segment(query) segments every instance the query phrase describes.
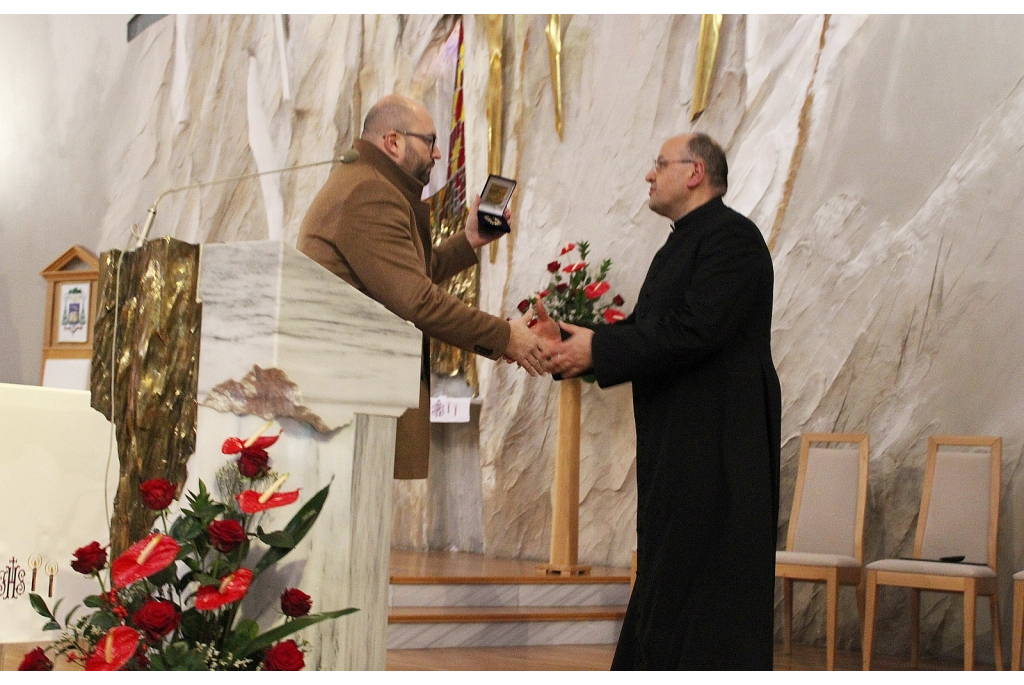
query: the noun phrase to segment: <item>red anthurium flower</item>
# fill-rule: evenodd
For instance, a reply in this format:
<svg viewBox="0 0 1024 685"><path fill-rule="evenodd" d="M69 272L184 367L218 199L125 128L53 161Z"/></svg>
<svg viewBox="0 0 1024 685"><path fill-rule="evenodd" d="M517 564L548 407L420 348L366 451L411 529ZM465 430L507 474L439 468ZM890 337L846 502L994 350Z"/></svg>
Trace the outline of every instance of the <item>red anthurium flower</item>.
<svg viewBox="0 0 1024 685"><path fill-rule="evenodd" d="M156 511L161 511L167 508L175 498L176 492L176 485L165 479L151 479L140 483L139 488L142 499L147 508Z"/></svg>
<svg viewBox="0 0 1024 685"><path fill-rule="evenodd" d="M545 289L541 291L537 294L538 299L539 298L543 298L548 296L550 292L548 289Z"/></svg>
<svg viewBox="0 0 1024 685"><path fill-rule="evenodd" d="M560 252L560 256L565 254L571 251L576 247L575 243L570 242L565 245Z"/></svg>
<svg viewBox="0 0 1024 685"><path fill-rule="evenodd" d="M626 315L622 312L616 309L611 308L604 310L603 317L607 323L611 324L625 319Z"/></svg>
<svg viewBox="0 0 1024 685"><path fill-rule="evenodd" d="M242 511L247 514L252 514L272 508L283 506L293 503L298 500L299 490L287 492L274 493L263 502L259 501L265 493L261 493L251 490L247 490L236 496L236 498Z"/></svg>
<svg viewBox="0 0 1024 685"><path fill-rule="evenodd" d="M547 264L547 270L551 273L557 272L561 265L558 261L553 261Z"/></svg>
<svg viewBox="0 0 1024 685"><path fill-rule="evenodd" d="M202 611L211 611L219 608L224 605L238 601L245 596L253 577L252 571L246 568L239 569L223 577L219 586L203 586L198 589L195 598L195 609Z"/></svg>
<svg viewBox="0 0 1024 685"><path fill-rule="evenodd" d="M263 431L267 430L273 423L269 422L262 427L252 436L246 440L236 437L230 437L226 439L222 446L222 453L230 455L239 453L246 449L264 450L268 447L272 446L279 438L281 434L280 431L277 435L267 436L262 436Z"/></svg>
<svg viewBox="0 0 1024 685"><path fill-rule="evenodd" d="M598 281L587 285L584 289L585 294L588 299L596 299L606 293L610 289L610 285L606 282L602 281Z"/></svg>
<svg viewBox="0 0 1024 685"><path fill-rule="evenodd" d="M571 264L569 264L561 270L566 273L574 273L586 268L588 263L581 261Z"/></svg>
<svg viewBox="0 0 1024 685"><path fill-rule="evenodd" d="M89 544L78 549L74 553L74 558L71 563L72 569L84 575L88 575L103 568L106 564L107 560L107 553L103 547L102 549L97 541L94 541Z"/></svg>
<svg viewBox="0 0 1024 685"><path fill-rule="evenodd" d="M52 671L54 667L53 663L45 654L44 650L40 647L36 648L25 654L23 659L18 668L19 671Z"/></svg>
<svg viewBox="0 0 1024 685"><path fill-rule="evenodd" d="M273 646L265 652L263 666L266 671L297 671L305 667L303 653L298 648L294 640L285 640Z"/></svg>
<svg viewBox="0 0 1024 685"><path fill-rule="evenodd" d="M142 540L134 544L113 562L111 566L111 572L113 584L118 587L126 587L132 583L155 574L174 562L180 548L177 542L169 536L158 533L153 533Z"/></svg>
<svg viewBox="0 0 1024 685"><path fill-rule="evenodd" d="M125 626L119 626L111 629L97 644L95 652L90 656L85 665L85 671L111 671L120 670L131 658L135 654L140 635L137 631Z"/></svg>

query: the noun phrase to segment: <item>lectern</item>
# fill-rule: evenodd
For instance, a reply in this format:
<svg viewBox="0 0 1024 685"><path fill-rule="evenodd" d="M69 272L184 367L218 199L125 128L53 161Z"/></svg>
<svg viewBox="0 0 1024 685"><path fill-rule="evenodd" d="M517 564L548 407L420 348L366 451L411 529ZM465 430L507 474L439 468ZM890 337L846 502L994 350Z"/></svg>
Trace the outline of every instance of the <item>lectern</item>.
<svg viewBox="0 0 1024 685"><path fill-rule="evenodd" d="M300 505L330 482L330 494L317 523L297 548L255 582L244 605L264 607L263 614L244 616L258 621L263 629L281 620L278 598L287 587L299 587L312 597L314 612L357 606L360 611L307 629L300 634L313 644L306 661L308 669L383 669L385 664L393 460L397 417L418 403L422 335L418 330L288 245L272 241L203 245L198 289L202 307L196 451L188 463L187 489L196 489L200 477L212 490L228 457L221 453L222 442L229 436L245 437L271 419L284 431L280 441L269 450L273 470L291 474L284 490L301 489ZM300 504L268 512L265 530L282 527Z"/></svg>

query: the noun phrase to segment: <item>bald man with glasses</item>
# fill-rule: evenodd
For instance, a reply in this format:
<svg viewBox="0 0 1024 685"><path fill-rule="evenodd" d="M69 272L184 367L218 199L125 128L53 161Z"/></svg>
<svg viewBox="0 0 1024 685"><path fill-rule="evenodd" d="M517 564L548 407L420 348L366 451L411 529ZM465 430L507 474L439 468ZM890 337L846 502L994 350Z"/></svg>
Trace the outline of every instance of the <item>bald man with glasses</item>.
<svg viewBox="0 0 1024 685"><path fill-rule="evenodd" d="M566 377L592 372L601 388L631 382L636 430L637 528L637 574L611 668L633 670L772 669L773 663L774 569L779 495L781 391L771 354L770 337L773 300L772 259L758 226L722 202L728 186L726 157L718 143L701 133L667 139L647 176L650 210L672 221L672 232L652 261L632 315L620 322L588 329L562 324L572 337L551 349L547 368Z"/></svg>
<svg viewBox="0 0 1024 685"><path fill-rule="evenodd" d="M433 247L428 207L420 198L440 153L436 146L437 134L432 118L421 103L400 95L388 95L372 106L366 116L360 138L353 143L360 156L354 163L338 164L313 201L300 227L297 249L424 332L424 359L419 408L409 410L399 419L394 476L398 478L426 478L430 442L429 403L429 337L492 359L508 357L534 375L541 373L541 359L546 349L544 341L528 328L529 316L507 321L465 304L436 284L477 263L477 250L502 234L480 233L477 218L478 197L469 213L465 229Z"/></svg>

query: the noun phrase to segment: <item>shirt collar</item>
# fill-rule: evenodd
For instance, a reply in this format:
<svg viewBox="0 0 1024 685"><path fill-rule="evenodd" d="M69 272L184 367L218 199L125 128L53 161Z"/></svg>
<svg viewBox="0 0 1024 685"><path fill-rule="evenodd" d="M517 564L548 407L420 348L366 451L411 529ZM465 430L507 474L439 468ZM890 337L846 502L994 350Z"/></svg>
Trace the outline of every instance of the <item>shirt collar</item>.
<svg viewBox="0 0 1024 685"><path fill-rule="evenodd" d="M724 207L724 203L720 195L699 206L675 220L671 225L673 231L679 232L681 230L696 224L710 216L720 209Z"/></svg>

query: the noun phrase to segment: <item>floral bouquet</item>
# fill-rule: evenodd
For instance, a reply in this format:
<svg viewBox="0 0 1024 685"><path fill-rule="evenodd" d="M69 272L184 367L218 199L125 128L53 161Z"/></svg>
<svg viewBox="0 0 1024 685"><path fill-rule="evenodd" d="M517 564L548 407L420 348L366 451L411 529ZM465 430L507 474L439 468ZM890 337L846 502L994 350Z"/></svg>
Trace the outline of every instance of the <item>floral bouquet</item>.
<svg viewBox="0 0 1024 685"><path fill-rule="evenodd" d="M595 277L590 272L590 265L587 260L589 255L589 242L581 241L577 243L569 243L561 249L559 258L566 257L567 262L564 266L558 259L547 264L547 270L551 275L548 286L543 290L519 303L518 308L523 314L540 299L552 319L580 326L591 326L603 323L613 323L627 317L618 308L625 302L621 295L615 295L610 302L602 302L601 298L611 290L611 286L605 279L611 266L611 259L605 259L601 264ZM579 259L574 262L572 252L579 250Z"/></svg>
<svg viewBox="0 0 1024 685"><path fill-rule="evenodd" d="M239 456L217 472L218 487L228 503L214 501L201 480L198 493L187 493L187 505L168 528L167 509L175 498L177 486L163 479L147 480L139 486L145 506L160 513L162 526L134 544L108 565L107 551L96 540L74 552L73 570L96 578L101 591L85 598L84 605L94 611L76 618L77 606L65 615L63 626L56 617L61 600L51 609L38 594L30 594L31 606L48 621L43 630L62 630L61 636L46 649L37 648L27 654L18 670L52 670L47 650L89 670L297 670L304 667L303 651L309 643L284 638L306 627L356 611L350 608L311 615L312 599L298 588L287 589L279 598L283 624L261 633L255 620L238 620L239 607L254 579L295 547L311 529L328 497L329 484L304 504L282 530L265 532L260 524L263 511L296 503L299 491L280 491L288 476L270 471L267 450L281 435L262 436L270 422L246 441L231 436L223 443L222 452ZM247 566L253 537L267 546L255 563Z"/></svg>

